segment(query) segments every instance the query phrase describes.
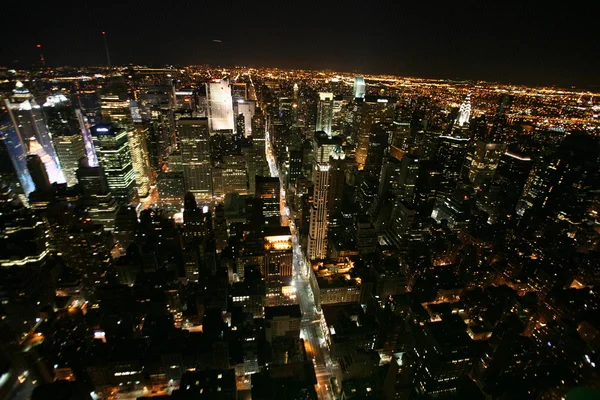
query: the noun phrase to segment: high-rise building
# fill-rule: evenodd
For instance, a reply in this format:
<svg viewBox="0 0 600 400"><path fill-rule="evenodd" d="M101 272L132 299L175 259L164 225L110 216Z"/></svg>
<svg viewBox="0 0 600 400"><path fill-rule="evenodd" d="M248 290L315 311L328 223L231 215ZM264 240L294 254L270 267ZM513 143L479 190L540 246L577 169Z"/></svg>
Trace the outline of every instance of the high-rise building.
<svg viewBox="0 0 600 400"><path fill-rule="evenodd" d="M177 122L177 129L179 136L179 146L181 151L184 177L185 187L186 191L191 193L200 198L210 198L212 194L211 163L210 154L210 145L209 122L208 118L180 118Z"/></svg>
<svg viewBox="0 0 600 400"><path fill-rule="evenodd" d="M136 124L133 130L128 132L128 137L133 168L135 172L136 180L138 191L140 197L146 197L150 192L150 188L152 181L152 170L150 164L149 155L147 147L147 138L149 134L149 128L141 124Z"/></svg>
<svg viewBox="0 0 600 400"><path fill-rule="evenodd" d="M137 197L135 177L135 172L133 168L127 130L106 124L99 124L91 127L91 133L94 141L94 145L100 166L102 166L106 174L107 181L111 192L121 203L126 203L135 202Z"/></svg>
<svg viewBox="0 0 600 400"><path fill-rule="evenodd" d="M30 173L37 192L51 192L51 185L43 163L41 159L38 155L34 154L27 155L27 167Z"/></svg>
<svg viewBox="0 0 600 400"><path fill-rule="evenodd" d="M319 100L317 108L317 119L316 130L325 132L327 135L331 136L332 132L333 106L333 93L329 93L319 92Z"/></svg>
<svg viewBox="0 0 600 400"><path fill-rule="evenodd" d="M223 131L228 131L233 132L235 128L234 123L233 106L231 88L228 81L224 79L206 83L206 87L208 106L208 115L210 127L210 132Z"/></svg>
<svg viewBox="0 0 600 400"><path fill-rule="evenodd" d="M61 169L59 161L52 143L51 136L43 116L41 108L36 102L32 94L25 88L21 82L17 82L16 86L11 97L5 100L5 104L11 118L13 124L22 142L28 146L28 152L37 154L43 161L51 183L65 183L65 179Z"/></svg>
<svg viewBox="0 0 600 400"><path fill-rule="evenodd" d="M65 176L67 185L72 186L77 183L76 171L79 166L79 161L81 158L86 156L86 151L83 137L77 129L76 131L65 131L57 133L53 136L53 142Z"/></svg>
<svg viewBox="0 0 600 400"><path fill-rule="evenodd" d="M280 182L278 177L265 177L256 175L255 180L255 186L256 198L260 201L262 208L262 215L268 225L279 225L278 223L280 219Z"/></svg>
<svg viewBox="0 0 600 400"><path fill-rule="evenodd" d="M436 159L442 167L443 174L449 186L446 189L452 190L462 175L463 167L468 149L470 139L450 136L439 136L438 148L436 155Z"/></svg>
<svg viewBox="0 0 600 400"><path fill-rule="evenodd" d="M235 116L243 115L244 127L244 137L252 136L252 119L255 115L256 103L255 101L242 99L236 99L234 105Z"/></svg>
<svg viewBox="0 0 600 400"><path fill-rule="evenodd" d="M220 166L212 169L213 191L213 195L216 197L224 198L227 193L235 193L240 195L244 195L248 194L248 179L245 161L243 156L225 156L224 161Z"/></svg>
<svg viewBox="0 0 600 400"><path fill-rule="evenodd" d="M457 117L455 121L461 128L464 124L469 122L471 111L471 94L469 93L459 108Z"/></svg>
<svg viewBox="0 0 600 400"><path fill-rule="evenodd" d="M0 191L0 233L2 237L0 244L0 269L6 271L8 267L22 268L27 267L39 267L43 266L49 253L47 240L48 230L46 225L41 218L31 209L23 206L15 194L6 186L1 186Z"/></svg>
<svg viewBox="0 0 600 400"><path fill-rule="evenodd" d="M384 160L389 153L391 141L394 129L393 124L385 123L380 123L372 126L369 140L367 156L365 164L365 170L367 177L379 181L379 177Z"/></svg>
<svg viewBox="0 0 600 400"><path fill-rule="evenodd" d="M35 188L27 166L27 155L28 149L10 119L7 118L0 121L0 179L12 189L24 202L29 194L35 190Z"/></svg>
<svg viewBox="0 0 600 400"><path fill-rule="evenodd" d="M264 264L263 269L267 291L267 297L281 295L283 286L290 286L293 273L293 251L291 231L289 227L274 226L265 229L264 234ZM272 304L277 304L276 300L275 302L268 302Z"/></svg>
<svg viewBox="0 0 600 400"><path fill-rule="evenodd" d="M356 128L354 140L356 144L356 150L355 157L360 169L364 168L367 156L372 125L383 122L388 123L393 122L395 110L396 99L392 97L370 96L366 96L362 102L358 106L358 111L356 115Z"/></svg>
<svg viewBox="0 0 600 400"><path fill-rule="evenodd" d="M327 240L329 220L329 206L334 204L329 197L329 193L331 181L331 157L337 160L344 158L344 154L341 148L341 138L328 136L321 132L316 132L313 142L313 182L314 182L312 206L310 210L310 222L308 242L308 254L311 260L321 259L325 259L327 255Z"/></svg>
<svg viewBox="0 0 600 400"><path fill-rule="evenodd" d="M364 98L365 96L366 90L366 86L365 82L364 77L360 76L356 76L354 79L353 90L354 98Z"/></svg>
<svg viewBox="0 0 600 400"><path fill-rule="evenodd" d="M322 259L326 258L327 250L328 217L326 204L329 185L329 171L331 167L328 162L319 162L315 164L315 169L313 173L314 187L313 204L310 211L310 223L308 245L308 254L311 260Z"/></svg>
<svg viewBox="0 0 600 400"><path fill-rule="evenodd" d="M47 97L47 101L43 106L43 110L56 152L65 178L68 185L72 186L77 183L76 174L80 158L86 155L85 143L81 125L79 119L81 112L77 113L63 94L59 93Z"/></svg>
<svg viewBox="0 0 600 400"><path fill-rule="evenodd" d="M504 155L507 145L502 143L492 143L481 140L476 143L476 145L471 156L466 158L466 166L468 169L468 177L471 182L477 189L487 182L491 181L494 176L496 169L501 158Z"/></svg>

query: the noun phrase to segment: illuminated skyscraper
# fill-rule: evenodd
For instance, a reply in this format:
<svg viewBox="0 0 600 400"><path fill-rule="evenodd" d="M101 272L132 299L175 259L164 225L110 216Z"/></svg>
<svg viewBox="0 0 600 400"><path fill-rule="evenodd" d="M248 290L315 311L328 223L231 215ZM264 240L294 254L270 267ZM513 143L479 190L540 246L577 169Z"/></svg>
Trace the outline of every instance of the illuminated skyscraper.
<svg viewBox="0 0 600 400"><path fill-rule="evenodd" d="M494 176L496 169L501 158L505 153L507 145L502 143L492 143L481 140L478 141L472 154L467 159L465 163L468 170L468 175L469 179L477 189L487 182L491 181Z"/></svg>
<svg viewBox="0 0 600 400"><path fill-rule="evenodd" d="M6 118L0 122L0 179L10 186L12 190L24 200L35 188L27 166L27 154L28 148L21 138L10 119Z"/></svg>
<svg viewBox="0 0 600 400"><path fill-rule="evenodd" d="M231 88L227 80L219 80L206 83L208 107L208 115L210 127L210 132L223 131L228 131L233 132L235 128L234 125L234 121L232 97Z"/></svg>
<svg viewBox="0 0 600 400"><path fill-rule="evenodd" d="M255 114L256 103L251 100L237 99L234 105L235 115L238 116L241 114L243 115L244 125L244 137L252 136L252 119Z"/></svg>
<svg viewBox="0 0 600 400"><path fill-rule="evenodd" d="M9 112L13 125L20 137L22 142L28 146L32 143L38 143L35 149L28 148L28 152L34 152L39 155L43 162L51 182L62 183L66 181L63 174L52 142L50 133L46 124L40 107L35 101L32 94L25 88L21 82L17 82L16 88L13 90L13 94L10 98L5 100L6 107Z"/></svg>
<svg viewBox="0 0 600 400"><path fill-rule="evenodd" d="M333 108L333 93L329 93L319 92L319 99L317 111L317 119L316 130L325 132L327 135L331 136L332 130Z"/></svg>
<svg viewBox="0 0 600 400"><path fill-rule="evenodd" d="M468 123L470 118L471 108L471 101L470 103L471 94L469 93L466 97L464 101L461 105L459 109L457 117L455 123L456 123L461 127L466 123Z"/></svg>
<svg viewBox="0 0 600 400"><path fill-rule="evenodd" d="M366 86L364 78L361 76L356 76L354 79L353 91L355 99L356 98L364 98L365 96L366 90Z"/></svg>
<svg viewBox="0 0 600 400"><path fill-rule="evenodd" d="M356 146L356 160L361 170L364 166L366 161L368 151L370 135L371 135L372 125L382 122L391 123L394 117L396 99L391 97L367 96L359 106L357 115L355 140Z"/></svg>
<svg viewBox="0 0 600 400"><path fill-rule="evenodd" d="M177 130L179 134L179 142L182 158L183 169L185 188L186 192L192 192L196 197L207 198L212 197L212 186L211 171L209 121L207 118L180 118L177 122Z"/></svg>
<svg viewBox="0 0 600 400"><path fill-rule="evenodd" d="M133 168L136 175L136 180L138 191L140 197L145 197L149 194L152 177L152 170L150 166L149 154L147 147L147 138L149 134L149 128L137 123L132 131L128 131L128 136Z"/></svg>
<svg viewBox="0 0 600 400"><path fill-rule="evenodd" d="M323 259L327 257L327 241L329 218L329 210L328 205L332 203L329 197L329 193L331 182L331 166L330 158L339 159L344 158L344 153L338 149L342 143L340 137L329 137L320 132L316 132L313 144L313 153L314 157L313 164L313 177L314 187L312 208L310 210L310 221L308 243L308 254L311 260Z"/></svg>
<svg viewBox="0 0 600 400"><path fill-rule="evenodd" d="M135 181L135 172L133 168L127 130L116 127L112 125L103 124L99 124L91 127L91 132L99 163L103 168L105 172L109 187L113 195L122 203L129 203L135 201L137 195Z"/></svg>
<svg viewBox="0 0 600 400"><path fill-rule="evenodd" d="M79 165L79 160L86 155L85 147L83 137L80 132L76 131L70 133L64 132L53 137L53 140L68 186L72 186L77 184L76 172Z"/></svg>

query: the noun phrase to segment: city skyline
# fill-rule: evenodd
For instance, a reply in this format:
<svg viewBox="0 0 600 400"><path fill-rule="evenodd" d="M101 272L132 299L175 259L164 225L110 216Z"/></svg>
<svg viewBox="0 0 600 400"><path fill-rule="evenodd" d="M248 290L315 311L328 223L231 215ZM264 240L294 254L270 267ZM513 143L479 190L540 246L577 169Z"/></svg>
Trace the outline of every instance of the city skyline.
<svg viewBox="0 0 600 400"><path fill-rule="evenodd" d="M585 39L595 25L574 6L561 10L529 4L482 5L474 1L428 5L393 3L229 3L198 5L188 2L131 1L114 7L109 0L91 7L67 0L59 4L9 3L0 36L0 232L0 400L213 400L352 400L575 399L582 391L597 399L600 393L600 90L567 86L576 81L595 84L596 43ZM12 54L23 58L21 64L1 65Z"/></svg>
<svg viewBox="0 0 600 400"><path fill-rule="evenodd" d="M58 11L51 3L27 4L8 2L7 15L20 15L38 30L20 30L21 18L8 19L0 28L5 44L0 52L0 65L11 67L28 67L38 61L42 52L48 66L69 65L81 66L106 64L102 31L106 34L113 65L136 64L199 64L273 66L285 68L327 69L365 74L390 74L425 78L494 81L519 84L595 87L600 83L595 72L600 64L598 44L592 40L594 6L586 10L575 6L558 9L519 2L505 2L500 5L485 5L470 1L458 6L450 2L429 8L413 4L382 3L375 6L335 3L311 3L293 4L286 8L267 2L258 6L230 3L219 6L185 2L177 7L164 8L159 1L142 2L135 1L115 7L110 1L91 9L70 1Z"/></svg>

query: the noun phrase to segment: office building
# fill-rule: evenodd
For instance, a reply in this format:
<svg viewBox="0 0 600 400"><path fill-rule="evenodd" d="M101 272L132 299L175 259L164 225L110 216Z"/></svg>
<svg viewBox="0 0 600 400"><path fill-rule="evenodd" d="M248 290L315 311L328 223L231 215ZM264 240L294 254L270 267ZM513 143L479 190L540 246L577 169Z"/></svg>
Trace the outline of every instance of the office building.
<svg viewBox="0 0 600 400"><path fill-rule="evenodd" d="M128 137L129 133L126 129L119 128L113 125L103 124L99 124L91 127L91 132L99 164L104 170L110 191L120 202L125 204L137 201L137 194L135 178L135 172L133 168L129 142Z"/></svg>
<svg viewBox="0 0 600 400"><path fill-rule="evenodd" d="M280 182L278 177L265 177L256 175L255 178L255 187L256 197L260 202L262 210L262 216L267 224L279 225L281 215L280 212Z"/></svg>
<svg viewBox="0 0 600 400"><path fill-rule="evenodd" d="M81 158L86 156L86 151L83 137L79 131L72 132L64 132L54 135L53 138L54 145L64 173L67 185L72 186L76 184L77 182L76 172Z"/></svg>
<svg viewBox="0 0 600 400"><path fill-rule="evenodd" d="M329 198L329 193L331 174L331 157L338 160L344 158L344 152L337 149L341 146L341 139L338 137L330 137L322 132L316 132L313 142L313 180L314 184L312 205L310 209L310 222L308 242L308 255L311 260L325 259L327 255L327 240L329 219L328 204L333 204Z"/></svg>
<svg viewBox="0 0 600 400"><path fill-rule="evenodd" d="M506 151L507 145L503 143L493 143L480 140L476 144L472 154L465 161L468 173L468 178L475 188L478 188L491 181L496 171L499 161Z"/></svg>
<svg viewBox="0 0 600 400"><path fill-rule="evenodd" d="M209 199L212 195L212 189L210 143L209 124L208 118L181 118L176 122L179 139L179 146L181 151L185 188L186 192L191 192L198 198Z"/></svg>
<svg viewBox="0 0 600 400"><path fill-rule="evenodd" d="M357 107L355 133L353 139L356 144L356 151L355 156L359 169L363 169L365 165L368 152L370 138L373 125L379 123L392 123L394 118L396 98L379 96L366 96L363 100Z"/></svg>
<svg viewBox="0 0 600 400"><path fill-rule="evenodd" d="M327 135L331 136L332 132L333 108L333 93L329 93L319 92L319 99L317 107L317 117L316 130L325 132Z"/></svg>
<svg viewBox="0 0 600 400"><path fill-rule="evenodd" d="M226 131L233 132L235 128L234 123L233 107L231 87L228 81L224 79L220 80L212 81L206 84L206 89L208 105L208 115L210 128L210 132Z"/></svg>
<svg viewBox="0 0 600 400"><path fill-rule="evenodd" d="M234 101L234 115L238 116L243 114L244 128L243 136L248 137L252 135L252 120L255 114L256 106L256 102L239 98Z"/></svg>
<svg viewBox="0 0 600 400"><path fill-rule="evenodd" d="M363 76L357 76L354 78L353 89L354 98L364 98L366 93L366 84Z"/></svg>
<svg viewBox="0 0 600 400"><path fill-rule="evenodd" d="M35 190L33 182L27 166L27 158L28 148L9 118L4 118L0 123L0 179L12 189L21 199L24 203L29 194Z"/></svg>
<svg viewBox="0 0 600 400"><path fill-rule="evenodd" d="M52 142L51 135L45 122L41 108L36 102L32 94L25 88L21 82L17 82L16 86L11 97L5 100L5 105L11 119L12 123L18 134L21 140L28 148L28 153L36 153L43 161L51 183L64 183L66 182L57 156Z"/></svg>
<svg viewBox="0 0 600 400"><path fill-rule="evenodd" d="M149 128L140 124L136 124L133 130L128 132L128 137L133 168L135 173L139 197L145 197L149 195L150 191L150 187L153 182L149 154L147 146L147 140L149 133Z"/></svg>

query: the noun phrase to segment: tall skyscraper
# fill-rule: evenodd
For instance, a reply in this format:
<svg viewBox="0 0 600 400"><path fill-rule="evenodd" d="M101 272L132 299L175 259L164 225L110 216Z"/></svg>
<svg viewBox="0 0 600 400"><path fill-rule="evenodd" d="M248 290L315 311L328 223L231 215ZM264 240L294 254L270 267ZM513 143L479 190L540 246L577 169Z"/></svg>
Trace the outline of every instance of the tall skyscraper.
<svg viewBox="0 0 600 400"><path fill-rule="evenodd" d="M256 175L255 180L255 184L256 198L259 200L262 207L262 215L268 225L279 225L280 217L280 182L278 177L265 177Z"/></svg>
<svg viewBox="0 0 600 400"><path fill-rule="evenodd" d="M332 130L333 108L333 93L329 93L319 92L319 99L317 111L317 119L316 130L325 132L327 135L331 136Z"/></svg>
<svg viewBox="0 0 600 400"><path fill-rule="evenodd" d="M310 211L310 223L308 243L308 254L311 260L324 259L327 255L328 214L326 205L327 201L329 186L329 171L331 167L328 162L319 162L315 164L315 168L313 173L314 183L313 205Z"/></svg>
<svg viewBox="0 0 600 400"><path fill-rule="evenodd" d="M456 184L461 177L470 139L450 136L439 136L439 143L436 155L436 159L442 168L443 174L447 183L446 188L448 190L453 190Z"/></svg>
<svg viewBox="0 0 600 400"><path fill-rule="evenodd" d="M356 151L355 155L357 163L362 170L366 161L368 151L370 135L371 135L372 125L383 122L389 123L393 122L395 109L396 99L391 97L367 96L358 107L355 136L354 140L356 144Z"/></svg>
<svg viewBox="0 0 600 400"><path fill-rule="evenodd" d="M103 167L106 174L108 185L113 195L122 203L126 204L135 201L137 196L135 181L135 172L133 168L127 130L106 124L99 124L91 127L91 132L99 164Z"/></svg>
<svg viewBox="0 0 600 400"><path fill-rule="evenodd" d="M51 185L43 163L41 159L38 155L34 154L27 155L27 167L30 173L37 192L49 192L52 186Z"/></svg>
<svg viewBox="0 0 600 400"><path fill-rule="evenodd" d="M76 172L79 165L79 160L86 155L86 151L83 137L77 129L76 131L64 131L58 133L53 136L53 140L57 155L61 163L62 169L66 179L67 185L70 186L77 184Z"/></svg>
<svg viewBox="0 0 600 400"><path fill-rule="evenodd" d="M21 82L17 82L16 86L11 97L5 100L5 104L11 118L13 125L20 137L22 142L28 146L28 152L37 154L43 161L51 183L65 183L65 179L63 174L52 142L50 133L43 117L42 111L40 107L36 102L32 94L25 88ZM36 147L32 150L32 144Z"/></svg>
<svg viewBox="0 0 600 400"><path fill-rule="evenodd" d="M353 88L354 98L364 98L365 96L366 90L366 86L365 82L364 77L360 76L355 76L354 81Z"/></svg>
<svg viewBox="0 0 600 400"><path fill-rule="evenodd" d="M471 94L469 93L466 97L464 101L461 105L459 109L457 117L455 121L461 128L464 124L469 122L471 111Z"/></svg>
<svg viewBox="0 0 600 400"><path fill-rule="evenodd" d="M208 118L180 118L176 123L179 136L179 143L182 159L185 187L186 192L191 192L198 198L202 198L206 199L212 197L212 186L211 171L209 121Z"/></svg>
<svg viewBox="0 0 600 400"><path fill-rule="evenodd" d="M469 179L477 189L487 182L491 181L494 176L496 169L501 158L505 153L507 145L503 143L492 143L481 140L477 142L472 154L468 157L465 163L468 170L468 175Z"/></svg>
<svg viewBox="0 0 600 400"><path fill-rule="evenodd" d="M27 197L35 188L27 166L27 157L28 147L23 141L12 122L8 117L0 121L0 179L10 186L14 193L21 197L23 202Z"/></svg>
<svg viewBox="0 0 600 400"><path fill-rule="evenodd" d="M313 153L314 157L313 164L313 179L314 185L312 206L310 210L310 222L308 242L308 255L311 260L324 259L327 257L327 240L329 219L328 204L332 204L329 198L329 193L331 181L331 166L330 158L341 159L344 153L338 149L341 145L341 138L337 137L330 137L320 132L316 132L313 142Z"/></svg>
<svg viewBox="0 0 600 400"><path fill-rule="evenodd" d="M228 131L233 132L235 128L234 123L233 106L231 88L228 81L224 79L221 80L213 81L206 83L208 107L208 115L210 127L210 132L223 131Z"/></svg>
<svg viewBox="0 0 600 400"><path fill-rule="evenodd" d="M252 118L255 116L256 102L251 100L236 99L234 106L235 116L243 115L244 125L244 137L252 136Z"/></svg>
<svg viewBox="0 0 600 400"><path fill-rule="evenodd" d="M79 159L86 155L85 140L82 134L82 128L79 119L81 112L77 113L63 94L59 93L47 97L43 109L50 132L52 135L52 141L68 186L77 185L77 179L76 172L79 165Z"/></svg>
<svg viewBox="0 0 600 400"><path fill-rule="evenodd" d="M140 197L145 197L149 194L152 181L152 172L147 145L147 138L149 134L149 128L140 124L136 124L133 130L128 132L128 137L132 161L132 165L135 172L138 191Z"/></svg>
<svg viewBox="0 0 600 400"><path fill-rule="evenodd" d="M370 178L379 181L379 177L384 160L389 153L390 149L390 144L394 130L393 124L387 123L380 123L372 126L368 147L368 151L365 166L366 175Z"/></svg>

